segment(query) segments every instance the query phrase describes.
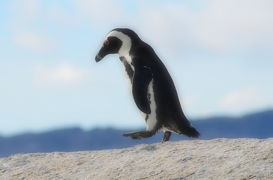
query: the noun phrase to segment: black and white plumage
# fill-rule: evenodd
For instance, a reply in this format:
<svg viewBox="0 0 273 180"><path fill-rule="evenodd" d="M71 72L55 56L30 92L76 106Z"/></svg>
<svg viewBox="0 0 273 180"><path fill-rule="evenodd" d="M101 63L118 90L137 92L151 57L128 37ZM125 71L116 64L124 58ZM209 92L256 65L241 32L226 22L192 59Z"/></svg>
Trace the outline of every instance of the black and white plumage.
<svg viewBox="0 0 273 180"><path fill-rule="evenodd" d="M120 60L124 64L125 70L131 83L133 98L138 108L145 117L146 126L146 130L142 131L124 134L124 136L129 136L135 139L145 138L153 136L161 128L164 132L163 141L168 141L172 132L185 135L191 137L198 137L199 133L196 129L192 127L190 123L185 116L182 110L174 84L172 79L164 65L151 47L140 39L138 35L133 31L129 29L117 28L109 32L104 42L103 46L98 53L96 57L96 61L99 61L108 54L119 54Z"/></svg>

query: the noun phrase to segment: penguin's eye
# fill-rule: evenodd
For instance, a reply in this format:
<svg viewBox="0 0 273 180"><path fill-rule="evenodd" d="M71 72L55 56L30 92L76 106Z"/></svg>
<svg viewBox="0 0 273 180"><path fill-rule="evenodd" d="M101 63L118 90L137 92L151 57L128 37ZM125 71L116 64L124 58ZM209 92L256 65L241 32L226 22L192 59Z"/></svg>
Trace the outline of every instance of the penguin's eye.
<svg viewBox="0 0 273 180"><path fill-rule="evenodd" d="M107 40L105 40L103 44L104 47L105 45L105 47L109 45L109 41Z"/></svg>

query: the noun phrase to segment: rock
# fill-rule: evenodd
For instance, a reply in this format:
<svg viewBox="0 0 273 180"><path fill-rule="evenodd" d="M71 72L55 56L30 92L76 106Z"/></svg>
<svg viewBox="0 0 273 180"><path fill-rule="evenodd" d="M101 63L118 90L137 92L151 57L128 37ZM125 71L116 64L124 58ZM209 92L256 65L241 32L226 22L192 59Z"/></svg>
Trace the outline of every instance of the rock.
<svg viewBox="0 0 273 180"><path fill-rule="evenodd" d="M131 148L96 151L66 152L41 153L25 154L18 154L5 158L0 158L0 179L8 180L12 179L16 180L21 179L40 179L73 180L77 179L81 180L86 179L96 180L121 179L133 179L137 180L148 179L160 179L164 180L169 179L175 180L190 179L236 179L240 180L259 179L273 179L273 138L268 139L223 139L182 141L152 144L150 145L139 145Z"/></svg>

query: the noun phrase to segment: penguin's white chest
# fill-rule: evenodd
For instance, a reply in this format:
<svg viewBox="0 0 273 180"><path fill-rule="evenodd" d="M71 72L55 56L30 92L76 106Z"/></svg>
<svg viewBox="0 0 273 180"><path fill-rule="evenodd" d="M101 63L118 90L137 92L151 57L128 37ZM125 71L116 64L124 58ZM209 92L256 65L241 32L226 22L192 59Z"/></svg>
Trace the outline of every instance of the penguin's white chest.
<svg viewBox="0 0 273 180"><path fill-rule="evenodd" d="M149 131L153 130L157 124L156 109L156 105L154 93L154 83L152 79L150 83L149 82L147 97L149 100L151 112L150 114L146 114L142 113L145 115L146 125L146 129Z"/></svg>
<svg viewBox="0 0 273 180"><path fill-rule="evenodd" d="M134 70L134 66L132 64L132 58L129 54L125 54L127 55L120 57L121 60L124 66L124 73L128 83L129 90L131 91L132 89L132 81Z"/></svg>
<svg viewBox="0 0 273 180"><path fill-rule="evenodd" d="M157 124L156 109L156 105L154 93L154 83L152 79L148 85L147 98L149 101L151 112L150 114L142 113L144 112L140 111L143 116L145 119L146 125L146 129L149 131L153 130ZM125 73L129 83L129 89L132 93L132 80L133 76L130 77L130 72L129 74L127 68L131 67L130 68L134 74L134 67L132 64L132 58L129 54L122 57L124 57L122 61L125 61L124 64ZM127 66L129 67L126 67Z"/></svg>

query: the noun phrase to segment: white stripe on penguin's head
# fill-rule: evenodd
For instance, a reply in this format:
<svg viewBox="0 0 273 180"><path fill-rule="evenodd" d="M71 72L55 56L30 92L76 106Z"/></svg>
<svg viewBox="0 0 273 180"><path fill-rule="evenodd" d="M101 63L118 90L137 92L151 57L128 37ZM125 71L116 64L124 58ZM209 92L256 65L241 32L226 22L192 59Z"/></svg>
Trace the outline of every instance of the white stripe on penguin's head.
<svg viewBox="0 0 273 180"><path fill-rule="evenodd" d="M122 44L120 48L118 53L119 53L120 56L124 56L128 55L132 45L132 41L130 37L127 35L119 31L114 30L109 33L108 34L106 37L107 40L110 37L115 37L121 40Z"/></svg>

